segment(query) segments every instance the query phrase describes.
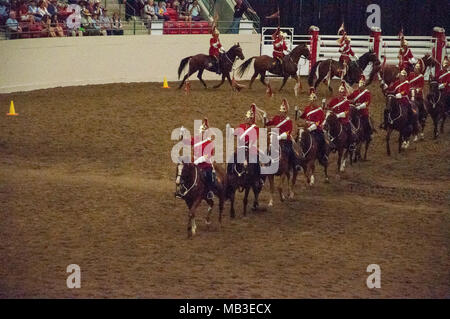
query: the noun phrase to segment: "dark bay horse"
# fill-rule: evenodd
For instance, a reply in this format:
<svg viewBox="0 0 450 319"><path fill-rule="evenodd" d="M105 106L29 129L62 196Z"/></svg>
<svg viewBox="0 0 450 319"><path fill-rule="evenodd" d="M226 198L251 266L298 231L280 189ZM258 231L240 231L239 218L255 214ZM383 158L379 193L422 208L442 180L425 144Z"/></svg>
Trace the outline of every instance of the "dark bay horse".
<svg viewBox="0 0 450 319"><path fill-rule="evenodd" d="M209 206L208 210L208 214L206 218L206 223L210 225L210 217L214 203L213 200L207 199L207 189L205 179L199 167L185 159L180 159L177 165L176 180L176 187L175 196L184 200L189 210L187 228L189 238L195 235L197 226L196 227L195 217L196 211L202 200L205 200ZM224 204L226 197L226 188L227 182L225 173L220 166L215 165L217 180L216 182L217 188L214 192L217 196L219 200L219 222L221 223Z"/></svg>
<svg viewBox="0 0 450 319"><path fill-rule="evenodd" d="M329 179L327 171L328 167L328 162L322 162L322 160L319 156L319 146L317 141L312 132L308 130L306 125L298 128L298 134L296 137L296 142L300 147L302 153L300 162L305 176L308 184L312 186L315 181L314 173L315 169L315 164L316 158L319 162L324 168L325 180L328 183Z"/></svg>
<svg viewBox="0 0 450 319"><path fill-rule="evenodd" d="M398 65L386 64L382 64L378 70L380 79L384 83L389 86L390 84L396 80L400 71ZM424 74L429 67L438 67L439 65L438 61L434 59L431 55L427 53L423 57L418 60L422 67L421 73ZM414 71L410 69L408 72ZM414 66L411 67L414 68Z"/></svg>
<svg viewBox="0 0 450 319"><path fill-rule="evenodd" d="M213 57L205 54L198 54L196 55L187 57L181 60L178 70L178 78L180 78L181 74L187 65L189 65L188 71L184 77L178 88L180 89L184 83L190 76L196 72L198 72L197 76L206 89L207 86L202 77L204 70L215 72ZM227 78L231 87L232 85L232 81L230 75L236 58L243 60L245 59L241 48L238 42L230 48L227 52L220 55L219 60L220 71L222 75L222 79L220 83L213 88L217 88L221 86Z"/></svg>
<svg viewBox="0 0 450 319"><path fill-rule="evenodd" d="M399 132L398 147L399 154L403 148L407 148L412 131L412 125L410 125L408 117L408 106L402 105L396 98L394 94L388 94L387 96L385 114L385 122L387 134L386 139L387 155L390 156L391 154L389 142L390 142L390 136L393 130L397 130Z"/></svg>
<svg viewBox="0 0 450 319"><path fill-rule="evenodd" d="M433 121L434 127L434 139L436 139L439 135L438 127L440 122L440 133L444 133L444 125L446 118L446 107L445 102L444 93L439 90L439 84L436 80L432 80L429 85L429 93L424 100L425 106Z"/></svg>
<svg viewBox="0 0 450 319"><path fill-rule="evenodd" d="M256 210L259 206L258 198L263 186L261 182L262 177L260 173L259 163L249 163L248 148L247 146L242 146L245 150L245 159L244 163L239 163L237 151L233 154L233 160L227 164L227 178L228 182L227 187L227 198L230 198L231 204L230 217L234 219L235 215L234 202L236 190L245 191L243 202L243 213L246 217L247 210L248 196L251 188L254 195L253 209Z"/></svg>
<svg viewBox="0 0 450 319"><path fill-rule="evenodd" d="M303 57L309 60L310 56L310 52L306 45L303 43L294 48L290 53L283 58L283 64L277 63L274 66L275 59L267 55L257 56L252 57L245 61L237 70L238 76L242 77L249 68L252 61L254 60L254 72L249 85L250 88L258 75L260 75L260 79L264 86L268 85L265 80L267 70L269 72L283 77L283 81L279 91L281 91L290 76L296 80L296 88L299 87L299 78L297 74L299 58Z"/></svg>
<svg viewBox="0 0 450 319"><path fill-rule="evenodd" d="M340 78L343 66L340 62L330 59L318 61L315 65L312 66L308 79L309 86L316 88L320 83L326 79L328 79L328 87L331 92L330 80L335 76ZM348 66L348 70L343 78L351 87L355 83L359 82L362 73L369 63L373 62L373 68L366 86L370 84L378 71L379 67L375 67L380 64L380 63L375 53L371 50L364 54L356 61L351 61Z"/></svg>
<svg viewBox="0 0 450 319"><path fill-rule="evenodd" d="M370 125L370 120L364 126L363 120L360 115L358 110L352 105L350 109L350 114L349 114L351 122L354 128L354 132L357 138L357 144L356 149L354 153L354 161L356 162L362 159L365 161L367 160L367 155L369 146L372 139L370 129L367 125ZM365 145L365 149L363 158L361 155L361 149L363 144Z"/></svg>
<svg viewBox="0 0 450 319"><path fill-rule="evenodd" d="M349 149L349 137L344 127L340 122L335 113L328 109L326 116L323 127L325 134L327 134L330 142L334 143L335 146L338 153L338 159L337 164L338 172L344 172L346 164L346 159L350 153L350 161L352 164L353 153Z"/></svg>

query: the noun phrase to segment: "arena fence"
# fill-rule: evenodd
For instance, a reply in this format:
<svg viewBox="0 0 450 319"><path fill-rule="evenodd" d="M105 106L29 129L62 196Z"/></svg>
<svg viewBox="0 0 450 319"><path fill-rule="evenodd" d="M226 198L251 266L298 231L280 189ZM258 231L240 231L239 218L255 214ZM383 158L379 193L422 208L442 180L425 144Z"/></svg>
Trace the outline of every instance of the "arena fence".
<svg viewBox="0 0 450 319"><path fill-rule="evenodd" d="M338 35L319 35L317 38L317 49L316 56L312 56L312 61L316 61L328 59L333 59L338 60L340 56L337 40L341 37ZM385 57L388 64L398 64L398 55L400 47L400 42L398 36L381 36L378 49L379 59L383 62ZM431 54L436 45L436 37L430 36L404 36L413 54L416 58L421 58L427 53ZM349 35L354 53L359 56L374 48L374 34L364 36L353 36ZM288 35L286 40L289 50L302 43L307 44L310 51L314 34L306 35L294 35L294 28L284 27L280 29ZM273 41L271 37L276 28L272 27L267 27L262 29L261 38L261 55L272 55L273 49ZM310 63L300 58L299 65L299 75L309 75ZM437 60L442 61L443 57L449 54L450 50L450 37L446 37L446 43L444 49L444 53L437 57ZM368 68L367 73L370 73L370 68Z"/></svg>

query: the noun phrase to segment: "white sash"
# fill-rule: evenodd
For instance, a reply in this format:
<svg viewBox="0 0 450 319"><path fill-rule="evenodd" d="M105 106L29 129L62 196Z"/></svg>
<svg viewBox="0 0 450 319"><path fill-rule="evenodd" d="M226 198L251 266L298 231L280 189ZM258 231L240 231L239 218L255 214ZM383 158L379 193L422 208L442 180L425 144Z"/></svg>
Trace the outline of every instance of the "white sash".
<svg viewBox="0 0 450 319"><path fill-rule="evenodd" d="M365 90L355 97L353 101L355 102L361 97L368 91L366 88Z"/></svg>
<svg viewBox="0 0 450 319"><path fill-rule="evenodd" d="M334 109L342 104L347 101L347 98L345 98L345 99L334 106L331 108Z"/></svg>
<svg viewBox="0 0 450 319"><path fill-rule="evenodd" d="M407 79L406 81L405 81L401 83L397 86L395 87L394 91L395 91L401 86L406 83L408 83Z"/></svg>
<svg viewBox="0 0 450 319"><path fill-rule="evenodd" d="M256 125L257 124L252 124L248 129L244 131L244 132L240 137L240 139L242 139L248 134L250 130L254 128Z"/></svg>
<svg viewBox="0 0 450 319"><path fill-rule="evenodd" d="M205 139L205 140L198 142L195 144L194 143L194 147L196 147L200 146L205 143L209 141L209 139Z"/></svg>
<svg viewBox="0 0 450 319"><path fill-rule="evenodd" d="M411 83L417 80L421 77L423 77L423 75L421 74L419 75L410 81L410 83Z"/></svg>
<svg viewBox="0 0 450 319"><path fill-rule="evenodd" d="M276 128L279 128L280 127L289 120L289 117L285 117L287 118L283 120L283 121L276 125Z"/></svg>
<svg viewBox="0 0 450 319"><path fill-rule="evenodd" d="M306 114L307 117L316 112L320 110L321 110L320 106L319 108L317 108L311 111Z"/></svg>
<svg viewBox="0 0 450 319"><path fill-rule="evenodd" d="M439 78L440 79L450 73L450 71L445 72L447 73L442 74Z"/></svg>

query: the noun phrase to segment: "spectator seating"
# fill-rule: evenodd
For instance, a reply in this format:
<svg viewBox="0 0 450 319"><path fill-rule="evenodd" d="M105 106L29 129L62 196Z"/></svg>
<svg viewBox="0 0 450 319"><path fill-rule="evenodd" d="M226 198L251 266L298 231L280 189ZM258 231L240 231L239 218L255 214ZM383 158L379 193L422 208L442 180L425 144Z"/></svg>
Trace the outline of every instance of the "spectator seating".
<svg viewBox="0 0 450 319"><path fill-rule="evenodd" d="M210 24L206 21L195 21L191 22L179 21L165 21L163 28L163 34L210 34Z"/></svg>

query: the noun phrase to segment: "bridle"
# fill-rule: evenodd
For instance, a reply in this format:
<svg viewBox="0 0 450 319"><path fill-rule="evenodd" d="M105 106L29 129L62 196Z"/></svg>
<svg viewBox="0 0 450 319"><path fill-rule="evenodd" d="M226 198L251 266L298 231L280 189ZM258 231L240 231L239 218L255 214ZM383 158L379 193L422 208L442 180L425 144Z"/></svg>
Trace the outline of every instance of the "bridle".
<svg viewBox="0 0 450 319"><path fill-rule="evenodd" d="M431 98L434 97L436 94L433 93L430 97L430 99L429 99L432 105L433 109L436 107L436 103L437 105L440 101L441 97L441 92L439 90L438 88L438 99L435 101Z"/></svg>
<svg viewBox="0 0 450 319"><path fill-rule="evenodd" d="M398 102L397 105L399 109L399 115L394 119L391 118L391 107L389 108L388 115L388 119L390 124L393 125L395 121L399 119L402 115L402 108ZM395 96L391 94L388 94L388 98L390 99L395 98Z"/></svg>
<svg viewBox="0 0 450 319"><path fill-rule="evenodd" d="M331 127L330 130L326 130L326 132L330 141L331 142L332 142L340 136L343 130L343 128L342 124L337 121L338 125L339 123L340 129L340 130L337 136L333 137L330 131L331 131ZM327 119L325 123L326 124L328 124L328 128L330 125L326 122L329 120Z"/></svg>
<svg viewBox="0 0 450 319"><path fill-rule="evenodd" d="M198 174L198 170L197 166L194 165L195 171L195 176L193 184L188 188L182 183L179 184L179 187L184 189L183 191L179 190L177 190L175 196L181 198L185 197L197 184ZM177 177L179 176L177 172ZM178 164L181 165L183 164ZM184 164L183 167L184 169Z"/></svg>
<svg viewBox="0 0 450 319"><path fill-rule="evenodd" d="M309 142L309 147L306 152L303 152L303 146L301 149L303 158L307 158L306 157L310 151L312 147L313 142L312 141L312 137L310 132L309 137L310 144ZM301 127L299 130L300 140L301 143L302 139L303 130Z"/></svg>

